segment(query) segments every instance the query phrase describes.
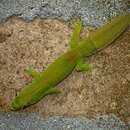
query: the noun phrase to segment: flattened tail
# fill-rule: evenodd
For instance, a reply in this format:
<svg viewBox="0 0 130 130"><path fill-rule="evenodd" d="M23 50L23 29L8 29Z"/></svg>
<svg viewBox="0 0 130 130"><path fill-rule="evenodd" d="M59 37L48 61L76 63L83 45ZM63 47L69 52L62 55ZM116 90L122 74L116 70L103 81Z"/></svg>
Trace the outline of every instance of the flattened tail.
<svg viewBox="0 0 130 130"><path fill-rule="evenodd" d="M80 57L89 56L105 47L110 44L124 31L125 31L125 30L130 24L130 12L128 13L127 13L123 15L117 17L112 20L108 23L103 26L95 31L95 32L90 33L90 35L86 38L82 40L79 42L79 46L76 48L75 49L75 50Z"/></svg>
<svg viewBox="0 0 130 130"><path fill-rule="evenodd" d="M99 50L111 43L119 36L120 36L121 33L125 31L125 30L130 24L130 12L128 13L127 13L123 15L117 17L112 20L111 21L100 28L96 30L96 31L91 34L90 33L90 38L91 40L94 44L96 49Z"/></svg>

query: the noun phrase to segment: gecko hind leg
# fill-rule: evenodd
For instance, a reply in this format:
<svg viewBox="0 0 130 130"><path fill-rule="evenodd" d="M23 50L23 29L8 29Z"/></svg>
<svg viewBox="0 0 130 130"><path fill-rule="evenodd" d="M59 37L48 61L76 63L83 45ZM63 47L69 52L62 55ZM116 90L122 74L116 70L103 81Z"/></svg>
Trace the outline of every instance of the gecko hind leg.
<svg viewBox="0 0 130 130"><path fill-rule="evenodd" d="M79 36L80 38L80 33L82 28L83 22L79 19L78 19L73 23L72 24L74 31L72 34L71 38L69 42L71 49L76 48L78 46ZM96 68L96 66L92 65L85 64L84 62L84 58L81 58L78 62L76 66L76 70L79 71L87 71L93 68Z"/></svg>
<svg viewBox="0 0 130 130"><path fill-rule="evenodd" d="M91 69L96 68L96 65L91 65L85 64L83 58L79 60L77 64L75 69L78 71L87 71Z"/></svg>
<svg viewBox="0 0 130 130"><path fill-rule="evenodd" d="M72 49L78 46L78 43L80 35L81 30L83 23L80 19L78 19L71 23L72 25L72 27L74 30L72 34L70 39L69 44L71 48Z"/></svg>

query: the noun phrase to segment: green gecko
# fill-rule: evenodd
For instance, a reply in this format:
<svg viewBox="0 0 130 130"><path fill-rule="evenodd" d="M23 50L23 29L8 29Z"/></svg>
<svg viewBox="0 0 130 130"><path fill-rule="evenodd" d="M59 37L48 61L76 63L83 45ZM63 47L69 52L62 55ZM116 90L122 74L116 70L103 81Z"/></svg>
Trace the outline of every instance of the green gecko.
<svg viewBox="0 0 130 130"><path fill-rule="evenodd" d="M61 91L57 88L53 88L64 79L75 69L78 71L87 71L88 69L93 67L86 64L84 64L84 59L82 59L86 56L89 56L100 50L111 43L129 26L130 22L130 12L125 14L117 17L105 25L98 29L94 32L90 33L90 34L87 38L79 40L79 37L82 25L82 22L80 21L74 24L74 32L73 32L69 43L71 47L72 48L58 58L51 64L41 73L36 72L36 71L31 68L27 68L27 72L33 76L34 78L30 84L26 87L22 89L22 90L16 98L11 102L10 106L12 110L15 110L20 109L37 102L41 99L46 95L54 93L58 93Z"/></svg>

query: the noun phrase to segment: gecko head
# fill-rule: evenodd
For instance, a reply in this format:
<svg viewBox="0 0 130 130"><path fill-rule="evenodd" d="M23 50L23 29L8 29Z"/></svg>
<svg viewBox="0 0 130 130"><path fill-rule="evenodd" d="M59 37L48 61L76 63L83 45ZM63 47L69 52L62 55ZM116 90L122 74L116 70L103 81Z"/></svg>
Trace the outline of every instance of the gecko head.
<svg viewBox="0 0 130 130"><path fill-rule="evenodd" d="M16 110L20 109L24 107L25 106L21 104L21 106L18 102L18 99L17 98L13 100L10 105L10 109L12 110Z"/></svg>

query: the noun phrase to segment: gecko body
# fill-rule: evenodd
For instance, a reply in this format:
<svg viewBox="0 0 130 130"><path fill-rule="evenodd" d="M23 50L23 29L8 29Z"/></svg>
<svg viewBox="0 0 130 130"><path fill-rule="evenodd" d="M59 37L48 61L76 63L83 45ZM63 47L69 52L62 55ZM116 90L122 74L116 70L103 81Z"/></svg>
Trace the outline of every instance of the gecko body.
<svg viewBox="0 0 130 130"><path fill-rule="evenodd" d="M34 76L34 78L31 83L24 88L22 90L16 98L12 101L11 105L11 109L15 110L23 108L26 106L36 103L46 95L53 93L57 93L61 91L57 88L55 88L56 85L63 80L76 68L77 71L85 71L92 67L85 64L84 63L83 59L85 56L89 56L100 50L111 43L129 26L130 22L130 12L125 14L117 17L105 25L98 29L94 32L90 33L88 37L84 39L79 41L79 37L81 29L82 23L80 22L76 24L75 23L74 30L70 42L71 49L59 57L42 72L41 74L37 72L32 69L31 68L27 70L30 74Z"/></svg>

